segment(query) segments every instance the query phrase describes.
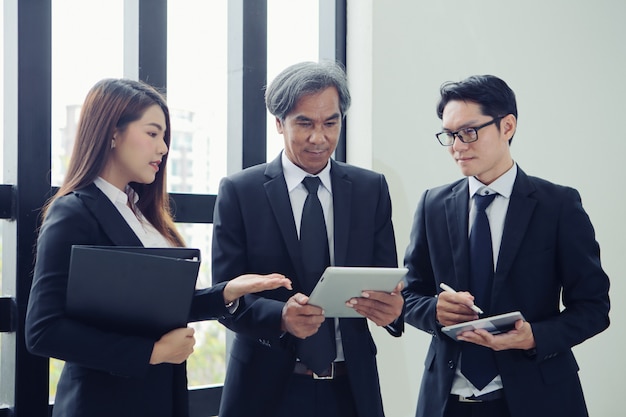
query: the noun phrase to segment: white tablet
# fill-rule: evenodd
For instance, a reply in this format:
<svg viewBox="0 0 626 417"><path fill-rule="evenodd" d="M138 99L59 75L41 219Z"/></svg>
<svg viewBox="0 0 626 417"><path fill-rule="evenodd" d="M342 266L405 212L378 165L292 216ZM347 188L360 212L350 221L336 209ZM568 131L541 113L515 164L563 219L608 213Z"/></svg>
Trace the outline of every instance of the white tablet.
<svg viewBox="0 0 626 417"><path fill-rule="evenodd" d="M514 329L515 322L518 320L525 320L522 314L518 311L508 313L479 319L450 326L443 327L441 330L450 337L456 340L457 335L465 331L469 331L477 329L484 329L495 335L495 334L504 333Z"/></svg>
<svg viewBox="0 0 626 417"><path fill-rule="evenodd" d="M326 317L336 317L345 318L364 317L351 308L346 307L345 303L351 298L360 297L363 290L392 292L395 287L404 277L408 271L406 268L362 267L331 267L327 268L309 297L309 303L323 308Z"/></svg>

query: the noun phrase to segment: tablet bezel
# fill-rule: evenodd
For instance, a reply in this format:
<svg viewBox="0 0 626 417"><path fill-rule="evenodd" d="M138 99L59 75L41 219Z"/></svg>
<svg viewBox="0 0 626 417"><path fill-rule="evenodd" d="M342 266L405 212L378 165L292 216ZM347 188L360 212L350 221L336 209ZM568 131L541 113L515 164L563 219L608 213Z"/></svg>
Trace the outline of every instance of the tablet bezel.
<svg viewBox="0 0 626 417"><path fill-rule="evenodd" d="M309 297L309 304L321 307L324 311L326 317L350 318L364 317L353 309L344 304L352 297L361 297L362 291L366 290L390 292L403 280L408 270L407 268L379 267L342 267L332 266L327 268Z"/></svg>
<svg viewBox="0 0 626 417"><path fill-rule="evenodd" d="M495 335L512 330L517 320L525 320L520 311L514 311L508 313L487 317L442 328L441 331L456 341L459 334L466 331L470 331L478 329L484 329Z"/></svg>

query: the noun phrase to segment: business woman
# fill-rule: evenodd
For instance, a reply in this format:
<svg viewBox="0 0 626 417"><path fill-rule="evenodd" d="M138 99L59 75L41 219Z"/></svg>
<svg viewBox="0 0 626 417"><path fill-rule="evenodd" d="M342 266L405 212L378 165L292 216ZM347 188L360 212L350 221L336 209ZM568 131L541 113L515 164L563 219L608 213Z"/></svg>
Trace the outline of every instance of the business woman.
<svg viewBox="0 0 626 417"><path fill-rule="evenodd" d="M53 412L54 417L142 416L159 417L186 416L188 412L185 361L192 352L195 341L192 328L175 329L156 340L144 337L107 331L66 315L65 305L71 245L90 245L176 247L185 245L171 217L166 190L166 164L171 132L168 108L162 96L153 88L140 82L122 79L106 79L99 82L90 90L82 107L76 138L66 178L59 190L43 209L43 223L38 236L35 270L26 319L26 345L33 354L57 358L66 362L58 386ZM290 280L281 275L273 274L268 276L244 275L210 288L196 291L189 321L229 317L233 309L228 306L244 294L283 287L291 288Z"/></svg>

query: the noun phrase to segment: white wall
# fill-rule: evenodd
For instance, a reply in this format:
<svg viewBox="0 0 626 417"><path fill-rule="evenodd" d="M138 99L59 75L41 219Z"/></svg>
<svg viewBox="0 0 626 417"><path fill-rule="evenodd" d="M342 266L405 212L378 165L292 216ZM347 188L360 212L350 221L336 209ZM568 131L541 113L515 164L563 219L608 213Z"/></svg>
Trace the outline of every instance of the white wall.
<svg viewBox="0 0 626 417"><path fill-rule="evenodd" d="M434 136L441 126L435 112L439 86L446 80L456 81L473 74L494 74L504 79L517 94L519 115L518 130L512 145L513 157L527 173L577 188L594 225L602 251L603 266L611 278L612 324L608 330L575 348L591 416L614 417L623 416L622 384L626 369L625 341L626 307L618 301L626 298L626 285L620 276L626 271L626 255L623 250L626 231L623 159L626 155L626 85L624 81L626 62L626 3L621 0L574 1L568 0L484 0L480 1L452 0L349 0L348 5L348 72L354 99L348 122L348 161L384 173L390 184L400 261L407 246L413 213L420 195L428 187L450 182L460 177L460 173L445 149L439 145ZM394 339L373 328L379 349L379 362L386 414L391 417L413 416L429 337L410 326L402 338Z"/></svg>

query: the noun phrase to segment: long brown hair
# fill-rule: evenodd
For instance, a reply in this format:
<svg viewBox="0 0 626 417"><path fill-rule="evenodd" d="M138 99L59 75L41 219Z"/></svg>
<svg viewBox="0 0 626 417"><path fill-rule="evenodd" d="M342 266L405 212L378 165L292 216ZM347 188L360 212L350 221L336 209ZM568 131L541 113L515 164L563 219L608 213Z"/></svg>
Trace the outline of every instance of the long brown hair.
<svg viewBox="0 0 626 417"><path fill-rule="evenodd" d="M166 125L164 140L169 150L171 134L169 109L162 95L154 88L142 82L126 79L104 79L95 84L88 93L81 110L75 141L66 176L59 190L44 206L42 213L44 219L51 204L58 198L93 183L105 166L111 153L111 142L115 131L124 131L129 124L140 119L148 108L156 104L161 108L165 115ZM154 181L150 184L129 183L140 197L137 206L149 222L175 246L184 246L184 241L174 224L166 188L167 154L163 157Z"/></svg>

